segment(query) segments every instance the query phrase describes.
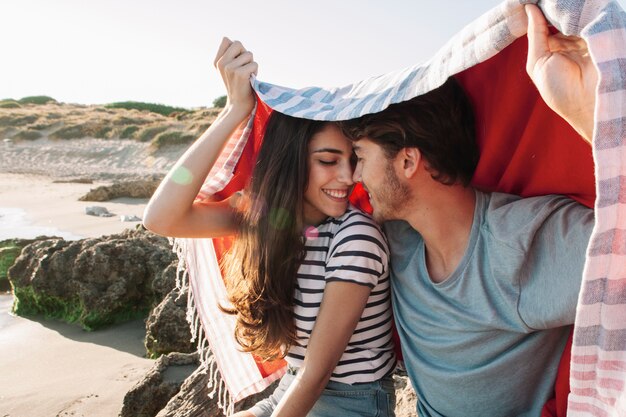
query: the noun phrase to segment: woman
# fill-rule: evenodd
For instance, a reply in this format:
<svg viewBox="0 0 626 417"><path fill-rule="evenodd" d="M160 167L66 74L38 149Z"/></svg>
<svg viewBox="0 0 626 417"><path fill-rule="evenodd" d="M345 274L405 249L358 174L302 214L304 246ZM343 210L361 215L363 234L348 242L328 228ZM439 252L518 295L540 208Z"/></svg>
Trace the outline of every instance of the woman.
<svg viewBox="0 0 626 417"><path fill-rule="evenodd" d="M394 405L393 384L389 375L395 364L391 335L391 314L389 306L388 249L380 229L368 216L349 206L348 197L353 185L352 175L354 160L351 144L335 124L293 118L274 112L270 117L249 188L224 201L212 203L195 203L194 199L230 135L249 115L256 101L249 80L258 69L251 54L239 43L224 38L215 61L228 91L227 105L215 122L180 159L163 181L146 208L143 224L155 233L178 237L212 237L236 235L235 243L225 261L225 282L231 305L222 309L236 316L235 336L242 349L266 359L285 357L290 367L274 394L238 416L392 416ZM189 181L178 181L180 172L185 172Z"/></svg>

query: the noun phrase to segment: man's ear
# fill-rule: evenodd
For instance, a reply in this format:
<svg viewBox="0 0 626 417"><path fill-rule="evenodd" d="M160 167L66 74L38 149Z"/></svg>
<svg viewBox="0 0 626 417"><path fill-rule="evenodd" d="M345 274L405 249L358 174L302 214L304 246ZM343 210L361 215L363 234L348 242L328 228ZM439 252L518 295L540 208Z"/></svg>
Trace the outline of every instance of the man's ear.
<svg viewBox="0 0 626 417"><path fill-rule="evenodd" d="M408 179L414 177L417 173L420 165L421 159L421 153L418 148L411 147L401 149L396 157L396 167L400 173L404 174L404 177Z"/></svg>

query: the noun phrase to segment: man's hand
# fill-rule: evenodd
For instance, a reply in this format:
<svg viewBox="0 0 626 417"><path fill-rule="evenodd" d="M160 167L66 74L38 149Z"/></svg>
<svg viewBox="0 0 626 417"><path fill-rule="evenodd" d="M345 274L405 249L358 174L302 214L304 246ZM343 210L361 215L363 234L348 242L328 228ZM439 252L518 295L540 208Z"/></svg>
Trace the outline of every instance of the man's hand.
<svg viewBox="0 0 626 417"><path fill-rule="evenodd" d="M595 94L598 78L597 71L590 58L585 40L577 37L570 37L559 34L550 34L547 22L539 8L534 5L525 5L528 18L528 53L526 69L547 105L567 121L582 135L584 139L591 143L593 133L595 98Z"/></svg>

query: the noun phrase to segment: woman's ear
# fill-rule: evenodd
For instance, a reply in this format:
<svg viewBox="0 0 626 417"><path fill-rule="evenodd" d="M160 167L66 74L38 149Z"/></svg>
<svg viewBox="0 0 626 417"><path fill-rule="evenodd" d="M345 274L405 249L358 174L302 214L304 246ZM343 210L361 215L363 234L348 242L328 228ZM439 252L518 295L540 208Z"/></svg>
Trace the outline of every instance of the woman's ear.
<svg viewBox="0 0 626 417"><path fill-rule="evenodd" d="M419 166L421 161L421 153L418 148L411 147L401 149L396 157L396 167L399 172L403 174L405 178L409 179L414 177L418 171Z"/></svg>

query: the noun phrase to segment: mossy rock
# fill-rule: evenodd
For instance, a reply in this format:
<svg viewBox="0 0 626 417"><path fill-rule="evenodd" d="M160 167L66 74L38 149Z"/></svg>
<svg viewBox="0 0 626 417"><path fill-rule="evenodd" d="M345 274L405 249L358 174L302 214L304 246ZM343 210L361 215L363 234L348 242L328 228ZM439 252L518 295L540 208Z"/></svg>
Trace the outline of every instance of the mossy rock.
<svg viewBox="0 0 626 417"><path fill-rule="evenodd" d="M0 291L9 291L11 288L8 278L8 269L12 266L24 247L36 241L47 239L49 238L44 236L40 236L33 239L9 239L0 241Z"/></svg>
<svg viewBox="0 0 626 417"><path fill-rule="evenodd" d="M23 316L39 315L78 324L88 331L109 325L147 316L150 309L158 302L153 285L176 260L166 239L142 230L136 229L113 235L68 242L62 239L46 239L25 246L7 273L15 298L13 313ZM170 279L175 280L175 273Z"/></svg>
<svg viewBox="0 0 626 417"><path fill-rule="evenodd" d="M84 330L91 331L115 324L122 323L141 318L147 318L151 306L124 306L113 313L101 314L96 311L88 310L78 298L67 300L44 293L37 293L31 286L26 287L15 287L13 291L14 295L13 313L22 317L42 316L48 319L56 319L71 324L79 324Z"/></svg>
<svg viewBox="0 0 626 417"><path fill-rule="evenodd" d="M8 278L7 272L10 266L12 266L16 259L19 255L22 248L13 244L9 242L6 246L0 246L0 292L10 291L11 287Z"/></svg>

